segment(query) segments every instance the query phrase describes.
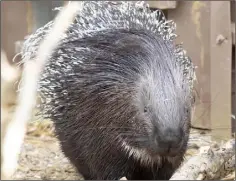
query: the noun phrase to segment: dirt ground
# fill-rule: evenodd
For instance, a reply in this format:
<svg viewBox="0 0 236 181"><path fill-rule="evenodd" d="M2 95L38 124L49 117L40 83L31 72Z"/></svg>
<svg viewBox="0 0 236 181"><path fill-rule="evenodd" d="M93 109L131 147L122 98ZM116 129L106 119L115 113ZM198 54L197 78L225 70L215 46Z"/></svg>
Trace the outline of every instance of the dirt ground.
<svg viewBox="0 0 236 181"><path fill-rule="evenodd" d="M19 161L19 167L15 175L14 174L14 179L19 180L83 180L82 176L76 172L76 171L65 156L63 154L60 149L59 142L55 137L53 133L53 127L50 121L43 122L34 122L29 124L28 129L27 135L23 146ZM206 132L200 132L196 130L192 130L191 135L190 147L186 154L186 160L198 152L198 148L201 146L209 145L210 141L210 135Z"/></svg>
<svg viewBox="0 0 236 181"><path fill-rule="evenodd" d="M53 133L53 127L50 121L43 122L36 122L29 124L28 129L27 135L22 149L19 161L19 167L17 171L14 176L14 179L19 180L79 180L83 179L76 171L65 156L63 154L60 149L59 142L55 137Z"/></svg>

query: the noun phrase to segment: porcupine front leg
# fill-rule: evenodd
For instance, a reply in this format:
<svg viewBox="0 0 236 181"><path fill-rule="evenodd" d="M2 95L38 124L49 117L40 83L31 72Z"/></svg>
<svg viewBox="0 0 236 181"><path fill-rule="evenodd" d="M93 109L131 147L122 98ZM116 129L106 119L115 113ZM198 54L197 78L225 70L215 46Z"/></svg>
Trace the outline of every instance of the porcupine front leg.
<svg viewBox="0 0 236 181"><path fill-rule="evenodd" d="M90 147L90 150L86 150L82 143L79 147L73 139L70 139L58 130L58 137L61 141L61 148L65 155L75 167L79 173L83 176L85 180L117 180L123 177L129 168L127 164L127 158L120 151L106 143L100 145L101 149L106 147L107 152L97 152L96 147Z"/></svg>
<svg viewBox="0 0 236 181"><path fill-rule="evenodd" d="M61 147L62 151L64 154L70 161L74 166L78 172L82 175L85 180L93 180L93 176L92 176L90 171L85 161L86 160L81 159L80 157L76 158L75 155L79 154L77 152L76 154L75 144L71 141L61 141ZM62 140L62 134L59 134L59 136Z"/></svg>
<svg viewBox="0 0 236 181"><path fill-rule="evenodd" d="M129 180L154 180L154 178L155 178L151 169L151 168L146 167L139 165L135 165L135 167L132 173L130 173L125 177ZM156 172L158 171L156 170L155 170Z"/></svg>
<svg viewBox="0 0 236 181"><path fill-rule="evenodd" d="M93 174L96 175L96 178L92 178L95 180L118 180L127 175L126 173L128 172L129 166L127 158L128 160L128 158L123 155L123 153L116 150L116 152L112 147L112 150L108 150L109 153L112 153L110 154L108 154L104 152L102 157L105 159L99 159L99 160L94 167L94 169L97 171Z"/></svg>
<svg viewBox="0 0 236 181"><path fill-rule="evenodd" d="M176 160L172 162L171 162L167 160L163 160L161 164L156 163L149 167L150 166L141 165L136 163L134 167L135 167L133 171L127 175L127 179L130 180L169 180L174 173L177 169L181 163L182 159L180 158Z"/></svg>
<svg viewBox="0 0 236 181"><path fill-rule="evenodd" d="M177 169L178 169L181 164L183 160L183 158L181 157L177 158L176 160L176 158L171 161L167 160L163 160L162 164L158 169L156 176L155 174L155 179L160 180L169 180Z"/></svg>

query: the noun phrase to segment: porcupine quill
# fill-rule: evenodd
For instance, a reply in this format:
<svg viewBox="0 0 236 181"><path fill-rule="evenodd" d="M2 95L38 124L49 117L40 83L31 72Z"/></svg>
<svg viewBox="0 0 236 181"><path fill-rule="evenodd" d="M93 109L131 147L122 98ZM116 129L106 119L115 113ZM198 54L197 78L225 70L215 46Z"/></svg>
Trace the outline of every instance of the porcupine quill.
<svg viewBox="0 0 236 181"><path fill-rule="evenodd" d="M183 146L188 138L188 128L181 130L184 126L189 125L189 120L186 124L180 119L185 119L184 110L189 108L190 93L193 89L193 82L195 78L194 67L190 59L181 45L171 46L176 36L175 32L176 26L173 21L168 21L160 10L151 11L145 2L86 1L82 3L83 8L77 16L75 21L70 27L61 42L61 46L52 54L51 59L46 66L39 84L38 90L42 98L40 113L45 118L52 119L58 127L57 132L62 143L62 147L65 153L82 173L85 179L117 179L124 175L134 180L136 170L132 170L128 165L135 165L133 169L141 169L145 174L144 179L167 179L178 166L181 161L185 147L179 150L180 156L172 159L176 152L173 148L171 155L164 155L165 143L175 140L176 144L180 141L177 132L185 139ZM123 120L131 130L133 123L135 129L144 124L143 128L148 130L146 133L142 128L134 134L149 134L151 127L154 134L160 134L157 138L159 147L155 149L152 145L146 145L148 151L143 149L144 145L140 148L134 140L123 139L121 144L112 145L112 139L116 140L116 130L109 132L109 127L113 119L115 125L122 127L119 123L121 117L129 120ZM22 51L23 63L33 58L37 52L39 44L50 30L53 23L52 21L39 29L25 41ZM99 166L105 152L98 150L92 146L92 142L102 144L106 142L108 153L112 152L122 154L120 146L127 151L128 155L120 158L119 166L120 170L110 170ZM136 111L142 105L134 101L135 109L126 102L122 102L121 93L130 98L129 91L136 95L135 99L142 101L141 95L147 96L156 110L152 112L152 117L145 117L145 122L143 122L142 112ZM151 163L157 168L163 163L170 171L165 170L156 172L152 178L146 177L150 173L138 163L139 159L144 160L145 164ZM106 132L95 130L94 134L90 134L90 128L81 130L81 125L90 124L89 120L93 122L92 126L102 129L106 128ZM87 160L83 167L74 161L74 157L78 157ZM151 71L145 62L167 70L165 76L165 71L155 72L160 68L155 66ZM142 69L141 79L130 77L130 70L134 75ZM86 149L84 154L70 151L76 149L70 144L76 144L76 148L80 150ZM84 148L82 143L89 137L88 148ZM122 40L126 38L137 42L138 48L129 41ZM130 43L134 47L128 51L122 49L122 46L130 47ZM106 58L110 56L110 61L117 60L122 62L114 62L111 66ZM159 103L155 102L155 94L161 99ZM127 90L119 90L127 82ZM125 56L128 60L133 61L131 65L123 59ZM178 73L176 78L170 76L173 72ZM101 152L95 157L90 155L95 152ZM144 106L144 115L150 110ZM106 139L107 132L111 136L110 141ZM108 160L106 164L112 164L115 160ZM152 51L153 47L158 47L157 52ZM100 102L107 110L96 104ZM160 56L163 62L155 61ZM96 134L104 139L97 140ZM101 64L106 62L102 68L99 62L101 58ZM108 109L115 112L110 115ZM115 51L112 46L120 49ZM116 67L122 67L119 72ZM132 119L138 119L135 124ZM174 59L171 53L173 48ZM112 44L112 38L116 43ZM146 81L152 81L145 85ZM114 100L119 101L115 105ZM108 100L104 103L103 98ZM139 70L135 68L140 65ZM138 179L144 178L140 175ZM175 70L168 70L170 67ZM124 63L128 67L123 67ZM90 71L90 75L85 71ZM133 85L136 80L137 84ZM127 106L126 110L122 109Z"/></svg>

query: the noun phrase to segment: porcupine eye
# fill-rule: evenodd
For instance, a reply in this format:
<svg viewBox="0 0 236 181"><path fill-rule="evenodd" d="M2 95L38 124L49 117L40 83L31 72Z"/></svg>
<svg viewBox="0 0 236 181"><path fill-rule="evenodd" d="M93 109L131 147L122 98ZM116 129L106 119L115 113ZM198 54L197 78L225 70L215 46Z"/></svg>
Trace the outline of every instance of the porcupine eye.
<svg viewBox="0 0 236 181"><path fill-rule="evenodd" d="M186 111L187 115L189 112L189 110L187 108Z"/></svg>
<svg viewBox="0 0 236 181"><path fill-rule="evenodd" d="M147 106L145 106L144 108L144 112L145 114L148 110L147 111Z"/></svg>

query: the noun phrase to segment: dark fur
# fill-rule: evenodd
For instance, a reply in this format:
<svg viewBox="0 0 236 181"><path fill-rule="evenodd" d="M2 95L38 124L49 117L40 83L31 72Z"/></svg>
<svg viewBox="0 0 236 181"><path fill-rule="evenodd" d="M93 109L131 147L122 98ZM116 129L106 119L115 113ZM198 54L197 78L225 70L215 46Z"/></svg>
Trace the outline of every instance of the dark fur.
<svg viewBox="0 0 236 181"><path fill-rule="evenodd" d="M191 100L190 88L181 68L176 62L174 54L174 45L169 41L165 41L160 37L144 30L119 30L99 31L88 37L62 43L52 57L45 71L40 83L42 95L47 99L52 99L45 106L55 124L56 132L61 143L62 150L83 176L87 179L118 179L125 176L129 179L169 179L182 162L186 148L189 135ZM169 155L159 156L159 152L162 148L160 140L164 141L167 137L179 139L176 149L178 153L174 157ZM143 149L150 153L151 162L143 162L127 153L122 146L124 139L132 148ZM169 135L168 130L179 130L177 135Z"/></svg>

